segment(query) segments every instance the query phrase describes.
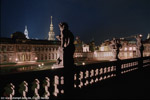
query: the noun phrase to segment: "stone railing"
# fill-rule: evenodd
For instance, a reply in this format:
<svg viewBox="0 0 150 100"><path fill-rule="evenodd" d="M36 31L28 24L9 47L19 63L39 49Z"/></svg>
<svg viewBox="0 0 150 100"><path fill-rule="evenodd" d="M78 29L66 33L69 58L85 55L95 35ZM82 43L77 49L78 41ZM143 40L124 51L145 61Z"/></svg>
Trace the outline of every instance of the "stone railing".
<svg viewBox="0 0 150 100"><path fill-rule="evenodd" d="M0 81L1 79L0 85L1 83L1 99L46 99L55 98L59 96L60 98L64 93L64 79L63 70L65 69L58 69L56 70L52 70L42 71L32 72L20 73L16 74L8 75L1 76Z"/></svg>
<svg viewBox="0 0 150 100"><path fill-rule="evenodd" d="M65 95L64 95L67 88L65 88L65 84L66 84L64 80L70 78L65 78L64 75L65 69L63 68L59 68L61 69L57 69L42 71L31 72L14 74L10 75L5 75L1 76L0 81L1 79L0 85L1 83L1 99L8 98L15 98L34 99L39 99L37 98L43 99L64 98ZM74 82L73 82L73 88L70 92L74 94L79 93L80 89L83 89L89 86L96 84L98 84L105 80L118 77L127 73L147 67L150 67L150 57L146 57L142 58L138 58L122 60L109 62L97 63L87 65L75 66L73 71L72 78ZM68 72L68 76L65 77L71 77ZM66 81L68 82L72 83L71 81Z"/></svg>

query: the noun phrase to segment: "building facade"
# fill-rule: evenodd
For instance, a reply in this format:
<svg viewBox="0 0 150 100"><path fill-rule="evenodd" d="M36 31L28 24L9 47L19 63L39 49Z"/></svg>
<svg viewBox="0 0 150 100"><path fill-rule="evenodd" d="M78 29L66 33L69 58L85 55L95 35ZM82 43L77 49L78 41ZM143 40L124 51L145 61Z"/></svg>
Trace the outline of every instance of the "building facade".
<svg viewBox="0 0 150 100"><path fill-rule="evenodd" d="M17 63L18 62L22 62L31 61L31 62L47 60L56 60L58 57L59 56L57 50L58 52L58 48L60 44L60 42L58 41L54 41L42 40L26 39L19 39L5 38L1 38L0 53L0 63L9 63L13 62Z"/></svg>
<svg viewBox="0 0 150 100"><path fill-rule="evenodd" d="M150 37L148 38L143 42L144 48L143 56L150 56Z"/></svg>

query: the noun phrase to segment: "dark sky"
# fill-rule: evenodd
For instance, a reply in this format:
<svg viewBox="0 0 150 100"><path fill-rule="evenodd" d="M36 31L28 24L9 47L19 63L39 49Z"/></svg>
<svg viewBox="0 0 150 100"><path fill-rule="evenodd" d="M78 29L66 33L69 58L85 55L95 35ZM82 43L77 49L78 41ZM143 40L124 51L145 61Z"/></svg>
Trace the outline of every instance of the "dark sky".
<svg viewBox="0 0 150 100"><path fill-rule="evenodd" d="M106 39L111 39L114 37L118 37L118 38L126 36L130 36L136 34L141 33L144 35L144 39L150 31L150 0L1 0L1 37L10 37L11 34L17 31L21 31L24 32L24 28L26 24L28 26L29 36L31 38L36 38L43 39L47 37L48 37L49 28L50 24L50 16L54 16L53 17L54 30L57 36L59 34L59 30L58 26L59 22L60 22L64 21L68 23L70 27L70 29L74 34L75 36L79 36L83 41L88 42L94 39L98 45L99 44Z"/></svg>

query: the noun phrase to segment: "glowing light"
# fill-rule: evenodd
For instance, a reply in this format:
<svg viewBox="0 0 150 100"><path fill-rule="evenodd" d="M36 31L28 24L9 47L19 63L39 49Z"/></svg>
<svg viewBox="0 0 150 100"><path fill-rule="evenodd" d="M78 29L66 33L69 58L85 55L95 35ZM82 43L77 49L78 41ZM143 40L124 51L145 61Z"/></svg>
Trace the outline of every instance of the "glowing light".
<svg viewBox="0 0 150 100"><path fill-rule="evenodd" d="M142 37L142 34L140 34L139 37Z"/></svg>
<svg viewBox="0 0 150 100"><path fill-rule="evenodd" d="M51 67L51 69L55 69L55 67Z"/></svg>
<svg viewBox="0 0 150 100"><path fill-rule="evenodd" d="M42 63L42 67L44 64L45 63Z"/></svg>
<svg viewBox="0 0 150 100"><path fill-rule="evenodd" d="M17 61L18 61L17 57L16 60Z"/></svg>
<svg viewBox="0 0 150 100"><path fill-rule="evenodd" d="M82 65L85 65L85 62L82 62Z"/></svg>
<svg viewBox="0 0 150 100"><path fill-rule="evenodd" d="M40 67L42 65L39 64L38 66Z"/></svg>
<svg viewBox="0 0 150 100"><path fill-rule="evenodd" d="M37 57L35 57L35 60L37 60Z"/></svg>

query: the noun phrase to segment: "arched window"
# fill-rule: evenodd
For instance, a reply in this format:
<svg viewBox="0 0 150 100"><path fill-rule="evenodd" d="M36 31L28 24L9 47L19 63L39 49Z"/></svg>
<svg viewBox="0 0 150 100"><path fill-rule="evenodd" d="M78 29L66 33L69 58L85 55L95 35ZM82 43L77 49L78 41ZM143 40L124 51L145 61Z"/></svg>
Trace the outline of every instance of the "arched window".
<svg viewBox="0 0 150 100"><path fill-rule="evenodd" d="M3 55L3 61L7 61L7 55Z"/></svg>
<svg viewBox="0 0 150 100"><path fill-rule="evenodd" d="M45 54L45 60L47 60L47 54Z"/></svg>
<svg viewBox="0 0 150 100"><path fill-rule="evenodd" d="M43 60L43 54L41 54L41 60Z"/></svg>
<svg viewBox="0 0 150 100"><path fill-rule="evenodd" d="M49 59L51 59L51 54L49 52Z"/></svg>
<svg viewBox="0 0 150 100"><path fill-rule="evenodd" d="M56 54L56 60L57 58L57 52Z"/></svg>
<svg viewBox="0 0 150 100"><path fill-rule="evenodd" d="M54 59L54 54L52 52L52 59Z"/></svg>
<svg viewBox="0 0 150 100"><path fill-rule="evenodd" d="M53 50L53 48L51 48L51 53Z"/></svg>

